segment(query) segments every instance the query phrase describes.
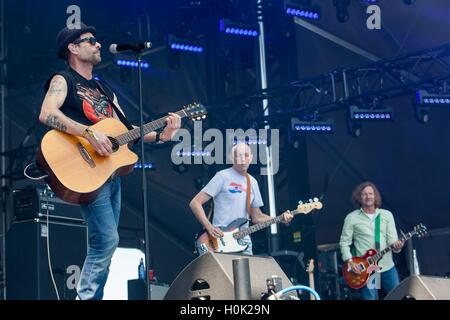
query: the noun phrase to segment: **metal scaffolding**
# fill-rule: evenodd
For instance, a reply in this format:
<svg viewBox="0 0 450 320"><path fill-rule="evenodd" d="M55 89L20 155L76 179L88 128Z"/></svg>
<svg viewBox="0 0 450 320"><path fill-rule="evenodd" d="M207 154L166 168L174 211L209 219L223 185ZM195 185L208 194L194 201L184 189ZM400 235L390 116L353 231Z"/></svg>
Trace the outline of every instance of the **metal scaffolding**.
<svg viewBox="0 0 450 320"><path fill-rule="evenodd" d="M450 79L450 44L435 47L390 59L384 59L354 68L344 68L336 69L316 77L295 81L280 87L259 90L249 94L235 97L228 100L226 105L217 105L216 108L226 108L240 103L245 104L255 104L263 100L268 100L271 114L260 119L261 124L279 120L284 121L287 117L311 114L315 112L322 114L332 111L347 108L353 104L369 104L375 99L382 101L414 93L419 89L430 89L442 92L447 90L447 83ZM290 105L282 105L275 100L283 97L289 97Z"/></svg>

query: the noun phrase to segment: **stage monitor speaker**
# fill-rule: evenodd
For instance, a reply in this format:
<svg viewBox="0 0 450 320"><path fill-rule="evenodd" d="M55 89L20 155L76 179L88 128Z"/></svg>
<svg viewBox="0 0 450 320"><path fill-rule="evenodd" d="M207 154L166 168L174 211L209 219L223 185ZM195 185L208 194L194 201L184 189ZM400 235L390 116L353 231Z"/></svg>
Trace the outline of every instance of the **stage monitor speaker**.
<svg viewBox="0 0 450 320"><path fill-rule="evenodd" d="M291 282L274 259L271 257L266 257L243 255L235 255L209 252L195 259L186 267L181 272L173 282L164 298L166 300L235 300L234 290L233 269L232 263L233 259L248 258L249 262L251 291L251 298L254 300L260 300L262 295L267 292L266 279L276 276L280 277L282 281L282 288L286 288L292 286Z"/></svg>
<svg viewBox="0 0 450 320"><path fill-rule="evenodd" d="M6 241L6 271L7 299L20 300L53 300L57 298L49 270L47 248L47 236L49 235L51 264L60 299L65 300L76 299L76 289L87 250L87 242L86 227L83 225L58 222L49 222L49 231L45 220L34 219L32 220L14 222L7 234Z"/></svg>
<svg viewBox="0 0 450 320"><path fill-rule="evenodd" d="M450 278L446 278L429 276L418 276L414 275L405 279L385 297L385 300L450 300Z"/></svg>

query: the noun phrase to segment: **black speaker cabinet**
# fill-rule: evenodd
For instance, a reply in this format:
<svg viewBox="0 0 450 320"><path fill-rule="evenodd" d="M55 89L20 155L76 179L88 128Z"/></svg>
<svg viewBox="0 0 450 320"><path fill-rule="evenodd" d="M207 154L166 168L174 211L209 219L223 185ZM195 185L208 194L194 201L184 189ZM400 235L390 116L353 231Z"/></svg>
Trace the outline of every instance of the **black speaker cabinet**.
<svg viewBox="0 0 450 320"><path fill-rule="evenodd" d="M164 298L166 300L235 300L232 260L240 258L249 258L251 292L252 299L257 300L261 299L261 295L267 291L266 279L276 276L280 277L282 281L282 288L286 288L292 286L292 284L275 260L271 257L265 257L242 255L238 255L215 253L207 253L195 259L186 267L182 271L173 282Z"/></svg>
<svg viewBox="0 0 450 320"><path fill-rule="evenodd" d="M429 276L418 276L411 276L405 279L393 290L385 297L385 300L450 300L450 278L446 278Z"/></svg>
<svg viewBox="0 0 450 320"><path fill-rule="evenodd" d="M7 299L46 300L57 299L49 270L47 248L47 239L49 235L51 265L53 270L54 279L61 299L76 299L76 289L87 250L87 231L85 225L56 222L50 222L48 228L45 220L34 219L26 221L20 221L13 223L7 234L6 241L6 273Z"/></svg>
<svg viewBox="0 0 450 320"><path fill-rule="evenodd" d="M78 205L66 202L60 199L48 188L42 185L35 186L29 186L23 189L14 190L12 194L13 200L13 204L14 220L30 220L36 218L44 218L48 214L50 219L60 219L76 223L83 223L80 206Z"/></svg>

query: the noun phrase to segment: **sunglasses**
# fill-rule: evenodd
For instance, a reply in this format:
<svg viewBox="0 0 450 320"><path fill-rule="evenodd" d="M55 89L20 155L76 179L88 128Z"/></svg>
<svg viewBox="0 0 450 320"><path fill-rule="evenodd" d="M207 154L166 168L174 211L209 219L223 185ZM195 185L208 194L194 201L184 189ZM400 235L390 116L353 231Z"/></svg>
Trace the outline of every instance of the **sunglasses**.
<svg viewBox="0 0 450 320"><path fill-rule="evenodd" d="M75 40L73 43L74 44L79 44L83 42L88 42L92 45L95 45L97 43L97 39L94 37L87 37L89 38L84 38Z"/></svg>

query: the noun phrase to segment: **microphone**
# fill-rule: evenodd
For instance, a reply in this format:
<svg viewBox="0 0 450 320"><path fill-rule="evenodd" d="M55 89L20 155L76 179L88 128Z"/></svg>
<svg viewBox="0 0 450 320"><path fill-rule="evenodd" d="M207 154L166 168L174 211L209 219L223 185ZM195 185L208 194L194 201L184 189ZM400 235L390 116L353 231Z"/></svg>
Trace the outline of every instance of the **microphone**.
<svg viewBox="0 0 450 320"><path fill-rule="evenodd" d="M109 48L109 51L113 54L117 54L118 52L127 51L139 51L151 48L153 43L149 42L138 42L140 43L126 44L111 44Z"/></svg>

